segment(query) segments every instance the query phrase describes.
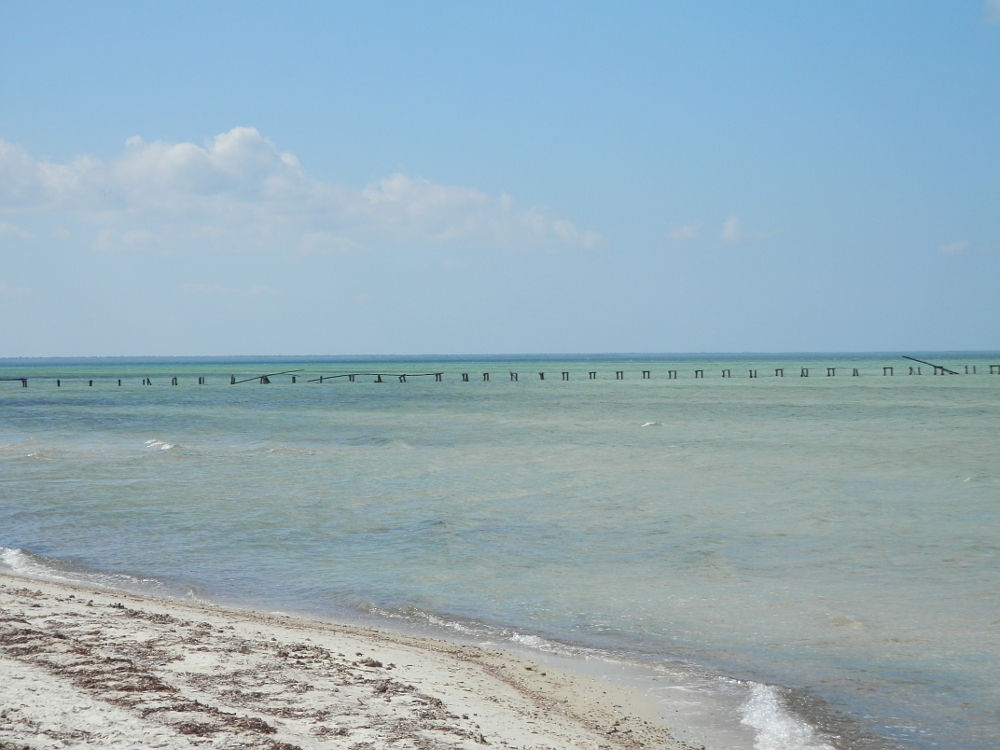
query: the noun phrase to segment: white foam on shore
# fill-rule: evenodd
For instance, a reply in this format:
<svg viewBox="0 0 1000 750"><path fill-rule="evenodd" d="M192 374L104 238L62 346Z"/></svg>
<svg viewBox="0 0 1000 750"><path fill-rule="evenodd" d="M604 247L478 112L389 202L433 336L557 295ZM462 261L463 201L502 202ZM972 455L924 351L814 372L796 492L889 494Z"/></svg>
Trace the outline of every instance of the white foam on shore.
<svg viewBox="0 0 1000 750"><path fill-rule="evenodd" d="M183 592L157 579L145 578L123 574L105 573L78 567L66 562L34 554L23 549L0 546L0 572L19 577L46 581L59 584L80 585L114 591L127 591L139 594L175 598L202 599L195 589L187 586Z"/></svg>
<svg viewBox="0 0 1000 750"><path fill-rule="evenodd" d="M536 635L456 617L443 617L411 606L395 610L369 606L366 611L374 619L363 621L365 625L382 627L391 622L397 632L426 637L440 637L489 649L501 649L541 663L635 689L645 693L661 707L662 716L673 736L691 745L732 750L765 750L764 746L754 744L757 734L753 728L741 721L741 710L748 697L750 683L715 674L691 663L665 663L654 666L637 661L626 653L562 642ZM796 750L826 750L804 746Z"/></svg>
<svg viewBox="0 0 1000 750"><path fill-rule="evenodd" d="M788 711L776 689L770 686L751 682L749 697L741 708L743 716L741 723L751 727L756 731L754 750L835 750L831 745L820 740L811 726Z"/></svg>
<svg viewBox="0 0 1000 750"><path fill-rule="evenodd" d="M6 572L15 575L63 583L75 583L70 577L59 575L54 568L45 564L40 558L25 551L17 548L0 547L0 572Z"/></svg>
<svg viewBox="0 0 1000 750"><path fill-rule="evenodd" d="M712 675L692 666L685 668L663 666L652 669L600 649L565 644L542 637L455 618L445 618L412 608L403 613L372 608L370 612L378 620L407 624L400 630L420 635L440 635L442 630L450 631L457 640L488 648L500 647L560 667L645 691L664 708L664 717L675 736L690 743L728 747L738 750L833 750L805 721L790 713L775 687ZM17 548L0 546L0 571L26 578L172 597L162 581L87 570ZM300 616L294 613L272 611L273 616ZM184 597L200 599L192 590Z"/></svg>
<svg viewBox="0 0 1000 750"><path fill-rule="evenodd" d="M633 661L623 654L616 655L604 650L566 644L508 629L493 628L479 623L465 623L411 610L403 619L410 620L419 612L419 618L436 628L443 627L471 638L478 646L488 648L523 649L526 656L543 662L643 690L663 706L665 718L675 736L691 743L742 750L836 750L828 743L823 741L812 726L787 708L777 688L751 681L728 678L693 665L662 665L654 670ZM383 617L390 613L378 611Z"/></svg>

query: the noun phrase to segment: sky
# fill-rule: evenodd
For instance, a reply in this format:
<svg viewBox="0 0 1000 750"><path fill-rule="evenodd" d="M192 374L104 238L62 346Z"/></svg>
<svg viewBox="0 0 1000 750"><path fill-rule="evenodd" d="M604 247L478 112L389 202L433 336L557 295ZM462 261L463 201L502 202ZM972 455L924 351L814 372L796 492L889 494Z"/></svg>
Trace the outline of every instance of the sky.
<svg viewBox="0 0 1000 750"><path fill-rule="evenodd" d="M55 2L0 2L0 357L925 351L1000 350L1000 0L545 2Z"/></svg>

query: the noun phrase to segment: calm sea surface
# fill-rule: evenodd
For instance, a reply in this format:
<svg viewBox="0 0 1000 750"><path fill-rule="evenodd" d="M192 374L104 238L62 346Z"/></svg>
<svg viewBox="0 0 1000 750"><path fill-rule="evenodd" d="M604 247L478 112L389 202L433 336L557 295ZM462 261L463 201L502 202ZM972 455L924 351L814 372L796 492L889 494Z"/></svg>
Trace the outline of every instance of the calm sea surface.
<svg viewBox="0 0 1000 750"><path fill-rule="evenodd" d="M645 686L668 705L691 705L691 729L716 697L717 745L762 748L940 748L986 750L1000 745L1000 387L1000 355L925 356L962 374L933 376L930 367L892 356L430 361L0 361L0 376L30 379L0 382L0 569L199 597L335 618L363 619L608 662L645 665ZM232 385L231 380L302 368L296 373ZM313 378L351 373L373 373L307 383Z"/></svg>

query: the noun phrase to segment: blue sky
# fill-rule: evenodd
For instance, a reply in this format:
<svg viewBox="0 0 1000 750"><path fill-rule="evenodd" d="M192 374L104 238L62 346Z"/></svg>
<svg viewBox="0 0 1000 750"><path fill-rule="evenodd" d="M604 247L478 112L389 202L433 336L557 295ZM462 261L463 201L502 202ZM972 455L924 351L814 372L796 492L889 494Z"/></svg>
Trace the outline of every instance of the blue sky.
<svg viewBox="0 0 1000 750"><path fill-rule="evenodd" d="M141 3L3 3L0 17L0 356L981 350L1000 350L1000 0L846 2L589 2Z"/></svg>

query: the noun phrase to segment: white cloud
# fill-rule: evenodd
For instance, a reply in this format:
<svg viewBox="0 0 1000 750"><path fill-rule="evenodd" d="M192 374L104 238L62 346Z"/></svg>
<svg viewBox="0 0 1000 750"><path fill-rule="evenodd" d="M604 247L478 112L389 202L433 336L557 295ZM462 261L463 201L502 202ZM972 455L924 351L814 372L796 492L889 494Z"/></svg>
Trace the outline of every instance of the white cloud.
<svg viewBox="0 0 1000 750"><path fill-rule="evenodd" d="M720 235L720 239L732 243L737 243L746 240L759 240L774 236L775 235L753 230L748 230L743 227L741 219L734 215L730 215L724 222Z"/></svg>
<svg viewBox="0 0 1000 750"><path fill-rule="evenodd" d="M38 161L16 146L0 141L0 211L73 219L92 229L95 247L106 251L188 247L221 247L255 249L289 248L309 255L352 252L370 241L413 243L481 242L511 247L594 247L602 241L598 234L583 230L544 207L519 208L507 194L492 196L472 188L438 184L424 178L395 174L358 191L308 178L293 155L282 152L253 128L239 127L210 139L205 144L146 142L136 136L128 140L122 153L107 163L82 155L63 165Z"/></svg>
<svg viewBox="0 0 1000 750"><path fill-rule="evenodd" d="M958 254L964 251L968 245L968 241L956 241L949 243L943 244L938 248L940 252L951 255Z"/></svg>
<svg viewBox="0 0 1000 750"><path fill-rule="evenodd" d="M671 240L678 241L686 241L696 238L700 233L703 226L702 222L685 225L672 225L668 235Z"/></svg>
<svg viewBox="0 0 1000 750"><path fill-rule="evenodd" d="M984 5L984 12L987 22L993 23L1000 22L1000 0L985 0Z"/></svg>
<svg viewBox="0 0 1000 750"><path fill-rule="evenodd" d="M722 240L735 243L744 237L741 226L741 222L739 218L735 216L729 216L724 222L720 237Z"/></svg>
<svg viewBox="0 0 1000 750"><path fill-rule="evenodd" d="M300 244L300 253L307 256L312 255L343 255L352 253L363 249L358 243L348 238L339 236L327 231L313 231L303 233Z"/></svg>
<svg viewBox="0 0 1000 750"><path fill-rule="evenodd" d="M187 283L180 288L183 295L212 298L229 298L242 299L273 295L277 293L271 288L263 285L251 285L244 289L232 288L217 284Z"/></svg>
<svg viewBox="0 0 1000 750"><path fill-rule="evenodd" d="M162 245L162 240L156 235L146 230L133 230L121 232L113 229L106 229L99 231L94 241L94 248L102 252L137 251L150 250Z"/></svg>
<svg viewBox="0 0 1000 750"><path fill-rule="evenodd" d="M34 235L30 232L23 230L12 224L4 222L0 222L0 240L5 239L13 239L27 241L34 239Z"/></svg>

